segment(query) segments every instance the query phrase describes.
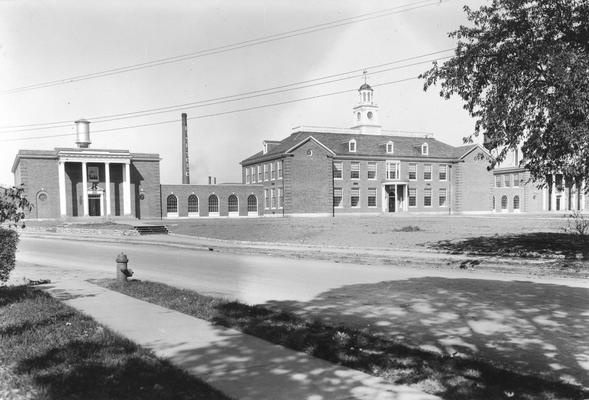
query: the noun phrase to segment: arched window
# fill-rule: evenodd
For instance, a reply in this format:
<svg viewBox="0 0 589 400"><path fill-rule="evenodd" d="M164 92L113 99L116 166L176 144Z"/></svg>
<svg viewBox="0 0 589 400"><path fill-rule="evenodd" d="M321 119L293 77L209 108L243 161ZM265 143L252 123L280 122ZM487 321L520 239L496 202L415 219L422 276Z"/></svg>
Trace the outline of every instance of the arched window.
<svg viewBox="0 0 589 400"><path fill-rule="evenodd" d="M257 200L256 196L252 194L253 195L249 195L247 200L248 208L248 213L257 213Z"/></svg>
<svg viewBox="0 0 589 400"><path fill-rule="evenodd" d="M177 197L172 194L167 197L166 205L166 209L168 214L177 214L178 212L178 204Z"/></svg>
<svg viewBox="0 0 589 400"><path fill-rule="evenodd" d="M188 212L189 214L194 213L198 213L199 209L199 204L198 197L195 195L193 194L188 197Z"/></svg>
<svg viewBox="0 0 589 400"><path fill-rule="evenodd" d="M520 200L518 195L515 195L513 199L513 210L515 211L519 211L520 207Z"/></svg>
<svg viewBox="0 0 589 400"><path fill-rule="evenodd" d="M236 195L233 194L229 196L228 201L228 212L231 213L237 213L238 211L238 199Z"/></svg>
<svg viewBox="0 0 589 400"><path fill-rule="evenodd" d="M218 197L215 195L213 194L209 196L208 201L208 212L211 213L218 213L219 211L219 204Z"/></svg>
<svg viewBox="0 0 589 400"><path fill-rule="evenodd" d="M501 197L501 208L504 212L505 211L508 209L508 202L507 195L506 197L505 195Z"/></svg>
<svg viewBox="0 0 589 400"><path fill-rule="evenodd" d="M494 195L492 198L492 210L495 211L496 209L496 200Z"/></svg>

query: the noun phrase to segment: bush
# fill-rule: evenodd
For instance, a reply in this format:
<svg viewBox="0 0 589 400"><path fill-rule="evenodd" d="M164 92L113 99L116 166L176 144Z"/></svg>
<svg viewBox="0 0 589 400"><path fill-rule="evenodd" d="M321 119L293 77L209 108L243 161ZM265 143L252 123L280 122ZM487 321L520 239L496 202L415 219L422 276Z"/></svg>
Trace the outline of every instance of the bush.
<svg viewBox="0 0 589 400"><path fill-rule="evenodd" d="M18 239L18 234L15 230L0 228L0 282L5 282L8 280L10 272L15 268L15 255Z"/></svg>
<svg viewBox="0 0 589 400"><path fill-rule="evenodd" d="M578 240L585 244L588 242L589 236L589 219L584 216L580 211L574 211L567 216L567 225L564 229L564 231L571 234Z"/></svg>

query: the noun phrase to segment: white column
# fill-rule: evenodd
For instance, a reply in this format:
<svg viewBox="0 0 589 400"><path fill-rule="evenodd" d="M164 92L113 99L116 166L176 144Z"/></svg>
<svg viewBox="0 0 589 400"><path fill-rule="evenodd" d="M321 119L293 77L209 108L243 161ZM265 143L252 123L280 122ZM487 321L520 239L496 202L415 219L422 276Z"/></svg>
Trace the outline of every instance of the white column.
<svg viewBox="0 0 589 400"><path fill-rule="evenodd" d="M406 213L408 210L408 185L404 185L404 206L403 208Z"/></svg>
<svg viewBox="0 0 589 400"><path fill-rule="evenodd" d="M84 217L89 215L88 204L88 193L87 172L87 162L83 160L82 165L82 181L83 189L82 187L83 197L83 213Z"/></svg>
<svg viewBox="0 0 589 400"><path fill-rule="evenodd" d="M66 196L65 170L65 161L58 161L58 178L59 192L60 216L64 218L67 214L67 209L66 205L67 201Z"/></svg>
<svg viewBox="0 0 589 400"><path fill-rule="evenodd" d="M106 206L106 210L105 215L110 217L111 213L111 199L110 178L110 163L106 162L105 165L105 186Z"/></svg>
<svg viewBox="0 0 589 400"><path fill-rule="evenodd" d="M556 209L556 186L554 181L553 179L552 187L551 204L551 211L555 211Z"/></svg>
<svg viewBox="0 0 589 400"><path fill-rule="evenodd" d="M131 197L130 174L130 163L124 163L124 176L123 195L123 199L124 203L123 207L124 215L127 216L131 216Z"/></svg>

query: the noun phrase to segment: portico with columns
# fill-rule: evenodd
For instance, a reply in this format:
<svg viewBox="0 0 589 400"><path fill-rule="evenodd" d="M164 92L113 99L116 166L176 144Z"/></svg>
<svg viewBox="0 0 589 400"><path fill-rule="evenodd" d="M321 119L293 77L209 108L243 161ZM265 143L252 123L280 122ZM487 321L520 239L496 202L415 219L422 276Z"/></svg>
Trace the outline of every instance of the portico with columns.
<svg viewBox="0 0 589 400"><path fill-rule="evenodd" d="M72 216L101 216L105 217L114 216L132 216L131 197L131 153L124 151L96 151L73 149L58 149L58 178L61 217Z"/></svg>

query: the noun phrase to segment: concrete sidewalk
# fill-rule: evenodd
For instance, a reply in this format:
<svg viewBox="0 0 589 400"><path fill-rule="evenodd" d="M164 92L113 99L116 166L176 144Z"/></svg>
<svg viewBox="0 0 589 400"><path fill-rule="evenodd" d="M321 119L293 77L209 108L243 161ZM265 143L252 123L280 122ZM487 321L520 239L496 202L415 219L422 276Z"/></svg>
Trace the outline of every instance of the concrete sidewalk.
<svg viewBox="0 0 589 400"><path fill-rule="evenodd" d="M102 324L143 346L235 399L289 399L324 400L328 399L403 400L433 400L439 397L426 394L407 386L397 386L361 372L332 364L325 361L272 344L234 330L212 325L206 321L123 295L80 280L65 277L57 281L41 287L53 296L93 318Z"/></svg>

